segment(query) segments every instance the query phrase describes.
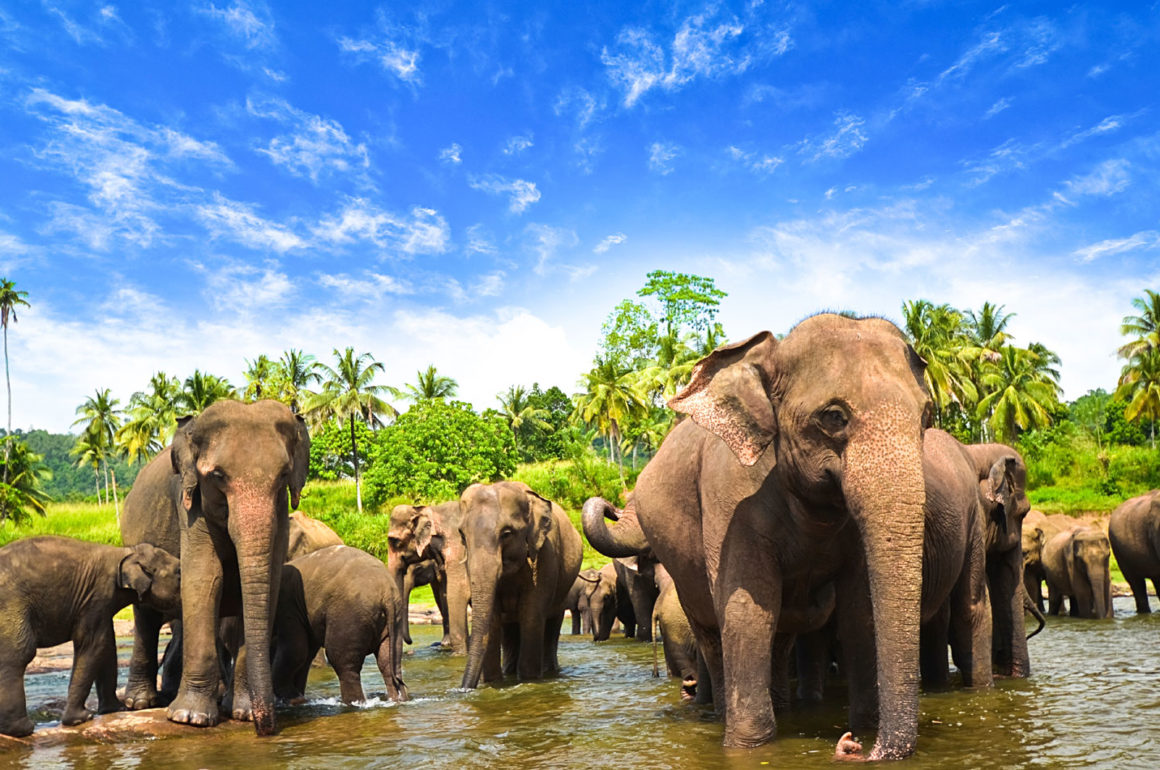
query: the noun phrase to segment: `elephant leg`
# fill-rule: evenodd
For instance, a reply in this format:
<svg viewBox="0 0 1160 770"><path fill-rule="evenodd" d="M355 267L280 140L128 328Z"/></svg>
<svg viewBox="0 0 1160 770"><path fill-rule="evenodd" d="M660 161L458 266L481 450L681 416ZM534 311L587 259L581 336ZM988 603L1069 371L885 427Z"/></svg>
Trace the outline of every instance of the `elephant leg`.
<svg viewBox="0 0 1160 770"><path fill-rule="evenodd" d="M401 663L395 659L395 645L390 637L381 640L375 654L377 664L387 689L387 695L392 701L401 702L409 700L408 690L403 680Z"/></svg>
<svg viewBox="0 0 1160 770"><path fill-rule="evenodd" d="M1160 600L1160 577L1152 577L1153 592L1157 597L1158 600ZM1145 598L1145 602L1147 605L1147 593L1145 590L1144 594ZM1150 606L1148 611L1150 612Z"/></svg>
<svg viewBox="0 0 1160 770"><path fill-rule="evenodd" d="M219 722L218 691L220 682L217 637L224 570L207 531L195 531L192 527L182 531L182 576L181 587L183 622L183 668L181 684L176 698L168 707L167 716L171 721L199 726L210 726Z"/></svg>
<svg viewBox="0 0 1160 770"><path fill-rule="evenodd" d="M535 608L521 614L518 631L519 644L517 673L520 681L535 680L543 677L545 669L545 617Z"/></svg>
<svg viewBox="0 0 1160 770"><path fill-rule="evenodd" d="M635 638L639 641L648 642L652 640L653 631L650 621L653 615L653 611L656 596L654 587L643 577L638 575L630 592L630 599L636 621Z"/></svg>
<svg viewBox="0 0 1160 770"><path fill-rule="evenodd" d="M833 627L829 622L820 629L803 634L799 634L794 646L798 679L797 696L800 701L811 704L821 703L823 697L825 680L833 652L831 642Z"/></svg>
<svg viewBox="0 0 1160 770"><path fill-rule="evenodd" d="M231 718L238 721L252 721L252 705L248 674L249 649L243 638L236 656L233 671L233 676L226 696L223 700L223 706L226 712L230 714ZM243 628L239 621L239 629Z"/></svg>
<svg viewBox="0 0 1160 770"><path fill-rule="evenodd" d="M68 726L80 724L92 718L93 713L86 708L85 703L95 681L103 677L102 689L106 692L101 699L110 711L115 710L115 691L112 698L113 702L108 704L109 690L116 691L116 648L112 622L104 623L87 623L80 629L80 633L74 640L74 657L65 708L62 714L62 724ZM110 672L112 676L111 688L108 680Z"/></svg>
<svg viewBox="0 0 1160 770"><path fill-rule="evenodd" d="M365 697L361 682L361 669L365 658L340 648L337 652L327 644L327 656L339 679L341 700L348 705L365 701Z"/></svg>
<svg viewBox="0 0 1160 770"><path fill-rule="evenodd" d="M451 645L450 628L450 621L447 597L447 587L445 577L441 576L437 576L431 585L433 596L442 620L443 637L438 645L442 648L449 648Z"/></svg>
<svg viewBox="0 0 1160 770"><path fill-rule="evenodd" d="M987 587L984 546L980 542L974 544L967 558L967 564L950 597L949 639L955 661L966 687L990 687L993 683L992 665L993 657L993 613ZM1019 604L1018 616L1023 626L1022 595L1022 580L1012 586Z"/></svg>
<svg viewBox="0 0 1160 770"><path fill-rule="evenodd" d="M928 621L920 627L920 664L921 680L924 687L934 689L942 689L949 686L949 667L947 651L951 613L949 603L944 603ZM956 666L960 662L956 657Z"/></svg>
<svg viewBox="0 0 1160 770"><path fill-rule="evenodd" d="M481 675L482 679L485 683L499 681L503 678L504 671L501 665L501 648L506 645L505 637L512 635L504 625L497 620L493 624L492 631L488 639L488 644L483 656ZM514 656L505 650L504 654L514 661ZM512 645L517 644L519 640L513 640Z"/></svg>
<svg viewBox="0 0 1160 770"><path fill-rule="evenodd" d="M985 566L991 608L992 646L991 658L994 665L1002 675L1025 679L1031 672L1030 658L1026 636L1025 616L1020 585L1023 581L1023 565L1021 548L1013 548L1000 554Z"/></svg>
<svg viewBox="0 0 1160 770"><path fill-rule="evenodd" d="M272 674L276 697L288 700L300 699L304 694L304 687L299 687L297 682L301 672L308 672L313 657L305 630L296 624L280 623L275 630L276 643L273 657Z"/></svg>
<svg viewBox="0 0 1160 770"><path fill-rule="evenodd" d="M1063 603L1063 593L1061 587L1054 584L1049 580L1047 583L1048 601L1048 614L1058 616L1060 613Z"/></svg>
<svg viewBox="0 0 1160 770"><path fill-rule="evenodd" d="M467 651L468 629L468 606L470 595L470 589L465 564L452 559L445 567L445 576L447 587L447 609L451 651L456 655L465 655Z"/></svg>
<svg viewBox="0 0 1160 770"><path fill-rule="evenodd" d="M97 714L104 714L117 712L125 710L125 706L117 696L117 687L118 665L115 634L111 622L108 627L108 643L101 652L101 657L95 679L98 702ZM74 652L76 647L74 643Z"/></svg>
<svg viewBox="0 0 1160 770"><path fill-rule="evenodd" d="M558 651L558 645L563 623L563 611L549 619L544 630L544 668L545 674L555 674L559 672Z"/></svg>
<svg viewBox="0 0 1160 770"><path fill-rule="evenodd" d="M124 696L124 704L131 710L150 708L161 705L161 699L157 690L158 654L158 639L163 620L161 613L143 605L133 604L134 624L134 644L130 660L128 679Z"/></svg>
<svg viewBox="0 0 1160 770"><path fill-rule="evenodd" d="M5 628L0 627L0 734L16 737L31 735L34 730L34 724L27 714L25 683L24 679L26 668L36 655L35 636L24 622L17 621Z"/></svg>
<svg viewBox="0 0 1160 770"><path fill-rule="evenodd" d="M700 652L698 663L698 686L695 702L703 704L714 703L715 713L724 717L724 698L723 687L724 679L722 653L720 636L716 629L708 629L690 621Z"/></svg>
<svg viewBox="0 0 1160 770"><path fill-rule="evenodd" d="M794 634L775 634L771 656L771 672L770 695L775 714L780 711L789 709L791 705L789 673L790 656L793 651L796 638Z"/></svg>
<svg viewBox="0 0 1160 770"><path fill-rule="evenodd" d="M174 618L169 621L171 635L164 652L161 663L161 688L160 693L161 703L168 704L175 698L180 686L182 676L183 658L183 643L182 622L180 618Z"/></svg>
<svg viewBox="0 0 1160 770"><path fill-rule="evenodd" d="M850 728L854 730L874 730L878 724L878 692L876 647L874 619L868 579L864 567L856 570L847 570L838 582L836 603L837 633L840 640L841 668L847 678Z"/></svg>

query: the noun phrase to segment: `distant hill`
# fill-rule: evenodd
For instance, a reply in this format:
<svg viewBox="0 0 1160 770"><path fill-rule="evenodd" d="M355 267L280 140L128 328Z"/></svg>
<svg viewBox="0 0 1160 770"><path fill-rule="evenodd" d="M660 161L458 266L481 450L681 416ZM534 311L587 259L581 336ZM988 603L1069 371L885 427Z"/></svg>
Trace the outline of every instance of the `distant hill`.
<svg viewBox="0 0 1160 770"><path fill-rule="evenodd" d="M44 457L44 462L52 472L52 478L44 484L45 491L56 501L96 500L97 494L97 482L92 467L80 468L75 465L75 460L69 453L78 438L71 434L55 434L42 430L33 430L26 433L17 429L13 434L26 443L32 451ZM110 463L110 471L115 472L118 492L122 499L142 466L120 460ZM103 490L104 482L102 469L101 485Z"/></svg>

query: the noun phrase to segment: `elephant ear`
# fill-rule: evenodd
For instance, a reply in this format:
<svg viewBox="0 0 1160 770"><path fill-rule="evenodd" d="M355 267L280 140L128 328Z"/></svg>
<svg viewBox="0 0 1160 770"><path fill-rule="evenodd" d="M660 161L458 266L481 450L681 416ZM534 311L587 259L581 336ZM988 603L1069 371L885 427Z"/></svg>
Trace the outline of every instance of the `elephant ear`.
<svg viewBox="0 0 1160 770"><path fill-rule="evenodd" d="M190 511L194 503L194 497L198 490L198 479L196 467L197 455L197 448L192 436L193 427L197 419L193 416L185 416L177 419L177 427L171 446L171 461L174 472L181 476L181 502L186 512Z"/></svg>
<svg viewBox="0 0 1160 770"><path fill-rule="evenodd" d="M532 560L536 559L540 550L544 545L553 525L552 503L534 492L528 491L527 496L531 521L527 536L528 550L529 556Z"/></svg>
<svg viewBox="0 0 1160 770"><path fill-rule="evenodd" d="M689 384L668 402L670 408L689 415L699 425L723 440L735 454L742 465L752 466L777 434L777 424L769 388L775 377L773 356L777 343L776 338L766 330L742 342L717 349L694 367Z"/></svg>
<svg viewBox="0 0 1160 770"><path fill-rule="evenodd" d="M310 438L305 421L302 416L296 414L296 439L292 454L292 464L289 483L290 495L290 506L292 510L297 510L299 505L301 492L306 482L310 456Z"/></svg>
<svg viewBox="0 0 1160 770"><path fill-rule="evenodd" d="M420 558L427 558L426 553L430 546L432 537L436 534L434 524L431 517L424 507L415 507L416 516L411 520L414 531L416 540L416 551Z"/></svg>
<svg viewBox="0 0 1160 770"><path fill-rule="evenodd" d="M984 488L984 497L987 501L991 519L996 523L1005 535L1008 530L1008 512L1011 508L1012 498L1014 487L1014 476L1016 468L1016 458L1012 455L1007 455L998 459L990 468L987 479L983 482Z"/></svg>
<svg viewBox="0 0 1160 770"><path fill-rule="evenodd" d="M131 589L136 592L139 600L143 601L152 584L153 578L153 572L150 566L157 558L157 549L149 543L140 543L132 548L120 563L117 578L117 587Z"/></svg>

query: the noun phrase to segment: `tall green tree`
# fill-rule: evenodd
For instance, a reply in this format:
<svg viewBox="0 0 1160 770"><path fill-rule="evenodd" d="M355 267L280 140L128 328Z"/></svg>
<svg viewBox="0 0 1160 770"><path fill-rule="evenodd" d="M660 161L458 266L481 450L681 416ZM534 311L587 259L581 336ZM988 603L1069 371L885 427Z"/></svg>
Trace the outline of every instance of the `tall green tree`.
<svg viewBox="0 0 1160 770"><path fill-rule="evenodd" d="M617 464L623 481L623 461L618 450L622 438L620 423L648 410L648 401L639 384L639 379L631 367L612 360L603 360L598 357L592 370L583 375L581 382L582 391L575 396L576 415L582 420L597 427L606 438L611 460Z"/></svg>
<svg viewBox="0 0 1160 770"><path fill-rule="evenodd" d="M1131 304L1139 311L1139 315L1128 315L1122 319L1121 334L1132 338L1117 350L1119 356L1130 361L1135 357L1148 351L1160 349L1160 293L1145 288L1145 296L1134 298Z"/></svg>
<svg viewBox="0 0 1160 770"><path fill-rule="evenodd" d="M502 414L513 434L516 452L526 461L533 458L526 456L521 445L521 435L536 430L551 432L554 426L548 421L549 415L547 410L537 405L533 400L530 393L523 386L511 385L506 392L497 396L501 406L500 414Z"/></svg>
<svg viewBox="0 0 1160 770"><path fill-rule="evenodd" d="M319 363L324 379L320 392L311 396L304 405L304 413L317 424L330 420L336 420L350 428L358 512L363 511L361 480L358 447L354 424L358 420L372 427L381 425L383 417L395 418L399 412L383 398L391 392L387 386L374 384L375 377L385 371L385 366L369 353L355 355L353 347L348 347L341 353L334 348L335 368Z"/></svg>
<svg viewBox="0 0 1160 770"><path fill-rule="evenodd" d="M96 487L98 505L103 505L107 503L107 499L102 497L102 492L100 468L107 456L99 435L93 434L88 431L83 431L78 437L69 453L75 459L75 463L78 468L90 467L93 469Z"/></svg>
<svg viewBox="0 0 1160 770"><path fill-rule="evenodd" d="M972 379L971 357L968 349L962 314L947 304L936 305L924 299L903 302L904 330L916 352L927 362L924 378L936 409L936 423L942 427L951 404L967 409L978 399L978 391Z"/></svg>
<svg viewBox="0 0 1160 770"><path fill-rule="evenodd" d="M43 483L51 478L51 473L42 461L43 457L31 451L23 441L13 439L6 455L2 459L5 468L7 481L0 483L0 523L9 518L18 524L34 513L43 516L49 500L48 496L43 490Z"/></svg>
<svg viewBox="0 0 1160 770"><path fill-rule="evenodd" d="M1008 324L1016 313L1004 313L1005 305L994 305L987 300L982 306L979 312L968 310L965 317L965 331L971 342L980 349L984 357L994 361L993 354L997 353L1012 337L1006 330Z"/></svg>
<svg viewBox="0 0 1160 770"><path fill-rule="evenodd" d="M416 372L417 379L415 383L406 385L405 397L414 402L439 398L448 399L453 398L457 395L458 384L453 378L438 374L434 364L428 366L426 370Z"/></svg>
<svg viewBox="0 0 1160 770"><path fill-rule="evenodd" d="M7 388L7 430L5 438L5 458L3 478L3 483L8 483L8 475L9 465L7 461L12 433L12 396L9 366L8 339L8 332L9 324L17 322L16 308L21 307L31 307L26 300L28 292L15 289L15 282L7 278L0 278L0 325L3 329L6 384ZM0 520L4 519L4 501L0 500Z"/></svg>
<svg viewBox="0 0 1160 770"><path fill-rule="evenodd" d="M226 399L235 399L238 395L236 388L225 379L196 369L184 382L182 391L178 394L177 401L178 409L186 415L199 415L210 405L216 401Z"/></svg>
<svg viewBox="0 0 1160 770"><path fill-rule="evenodd" d="M1052 422L1052 414L1058 410L1059 385L1044 371L1041 357L1029 350L1006 346L1000 352L1000 359L983 377L983 385L987 393L978 402L977 417L988 425L996 441L1014 443L1020 431L1048 427Z"/></svg>
<svg viewBox="0 0 1160 770"><path fill-rule="evenodd" d="M120 403L119 399L112 397L110 389L96 389L94 395L87 398L75 411L79 418L73 422L72 426L83 425L82 432L99 454L104 472L106 501L110 496L110 474L109 459L116 454L115 436L121 425L121 410L117 408ZM116 486L115 470L112 470L112 497L115 507L115 514L119 521L119 501Z"/></svg>
<svg viewBox="0 0 1160 770"><path fill-rule="evenodd" d="M661 305L663 313L664 336L680 338L685 330L701 335L713 325L722 299L728 294L717 288L713 278L661 270L656 270L647 274L646 285L637 291L638 296L654 296Z"/></svg>
<svg viewBox="0 0 1160 770"><path fill-rule="evenodd" d="M178 403L182 385L177 378L159 371L154 373L146 390L135 392L130 398L126 411L126 420L115 436L116 443L122 454L131 462L144 462L156 455L171 439L176 426Z"/></svg>
<svg viewBox="0 0 1160 770"><path fill-rule="evenodd" d="M294 413L298 413L302 405L302 401L310 395L309 386L322 381L319 362L311 355L296 349L290 349L284 352L279 362L282 379L280 383L280 399L289 406Z"/></svg>
<svg viewBox="0 0 1160 770"><path fill-rule="evenodd" d="M278 381L282 379L278 362L271 360L266 354L260 354L255 360L247 360L247 367L243 374L246 380L246 386L243 394L246 401L256 401L276 397Z"/></svg>
<svg viewBox="0 0 1160 770"><path fill-rule="evenodd" d="M1115 398L1126 401L1124 417L1128 422L1140 422L1147 419L1151 422L1150 445L1155 450L1155 423L1160 417L1160 349L1141 348L1132 353L1132 357L1122 370Z"/></svg>

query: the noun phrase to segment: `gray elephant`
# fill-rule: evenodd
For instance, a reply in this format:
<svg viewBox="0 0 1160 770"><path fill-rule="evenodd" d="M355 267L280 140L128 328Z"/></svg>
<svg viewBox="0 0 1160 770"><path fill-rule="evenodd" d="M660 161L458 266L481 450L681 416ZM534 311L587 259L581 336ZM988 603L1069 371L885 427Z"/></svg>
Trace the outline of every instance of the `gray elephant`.
<svg viewBox="0 0 1160 770"><path fill-rule="evenodd" d="M289 509L296 508L308 469L310 440L304 422L284 405L270 400L249 404L218 400L197 417L180 419L173 443L144 467L126 500L120 524L125 544L146 542L180 551L183 576L180 638L182 667L180 687L167 712L169 720L204 727L219 722L219 688L222 674L217 617L240 615L243 622L242 645L224 707L236 719L252 719L259 736L276 732L269 650L272 620L289 539ZM130 708L157 706L156 673L157 634L165 616L151 611L136 613L136 638L125 699Z"/></svg>
<svg viewBox="0 0 1160 770"><path fill-rule="evenodd" d="M519 482L499 482L491 485L473 484L462 493L460 501L464 515L460 528L465 545L473 616L468 649L468 659L461 685L465 690L477 687L480 681L491 682L514 673L522 680L533 680L558 671L557 650L566 597L580 570L583 553L582 539L562 509Z"/></svg>
<svg viewBox="0 0 1160 770"><path fill-rule="evenodd" d="M320 549L335 545L341 545L345 543L336 532L324 523L305 514L300 511L295 511L290 514L289 521L288 549L286 560L290 561Z"/></svg>
<svg viewBox="0 0 1160 770"><path fill-rule="evenodd" d="M637 517L631 497L622 511L602 498L593 496L584 503L582 514L582 526L589 543L599 552L615 559L619 600L622 607L618 611L623 623L626 616L630 619L625 625L625 635L641 641L649 641L653 638L650 622L658 592L654 572L657 561L656 556L643 538L638 541L625 540L624 536L630 528L640 529L635 525ZM610 530L608 520L625 523L615 537Z"/></svg>
<svg viewBox="0 0 1160 770"><path fill-rule="evenodd" d="M394 636L402 633L404 606L393 575L379 559L356 548L335 544L288 562L283 568L274 631L273 675L275 692L279 698L293 701L303 697L311 663L321 647L325 646L327 658L339 678L342 702L350 704L365 700L360 673L367 655L374 655L391 700L406 701L409 696L402 675L402 662L395 652Z"/></svg>
<svg viewBox="0 0 1160 770"><path fill-rule="evenodd" d="M593 633L593 623L587 595L587 587L600 581L599 571L593 568L582 569L578 575L565 600L565 608L570 613L572 628L572 635L576 635Z"/></svg>
<svg viewBox="0 0 1160 770"><path fill-rule="evenodd" d="M457 654L467 654L469 589L464 547L459 531L462 515L460 502L456 500L433 506L398 505L392 510L388 535L388 565L399 587L406 607L408 608L411 588L422 584L416 578L424 578L423 568L418 572L411 572L414 566L429 560L430 581L435 599L442 615L444 635L440 646ZM404 638L409 642L409 630Z"/></svg>
<svg viewBox="0 0 1160 770"><path fill-rule="evenodd" d="M1160 599L1160 490L1153 490L1145 494L1129 499L1116 508L1109 519L1108 532L1111 546L1119 566L1132 591L1138 614L1146 614L1151 612L1146 582L1150 580L1154 591Z"/></svg>
<svg viewBox="0 0 1160 770"><path fill-rule="evenodd" d="M605 641L609 639L616 622L620 621L625 637L632 637L635 630L639 634L639 626L623 582L620 578L621 572L625 569L618 560L603 566L597 573L597 581L589 585L585 593L587 607L592 619L593 641Z"/></svg>
<svg viewBox="0 0 1160 770"><path fill-rule="evenodd" d="M902 758L913 753L917 740L920 624L925 491L922 464L923 429L928 428L933 407L923 382L924 363L896 327L884 320L821 314L802 321L782 341L767 332L716 351L696 365L690 383L669 405L693 418L677 424L639 478L633 497L643 533L674 580L707 666L714 702L725 717L725 744L752 747L774 738L776 728L770 691L774 634L779 628L783 596L809 595L813 588L834 582L845 669L850 672L851 722L857 729L879 727L870 759Z"/></svg>
<svg viewBox="0 0 1160 770"><path fill-rule="evenodd" d="M679 597L672 579L663 565L657 565L655 575L659 590L651 621L655 629L659 629L667 671L670 676L681 679L681 700L692 700L696 697L699 670L697 645L690 623L681 606Z"/></svg>
<svg viewBox="0 0 1160 770"><path fill-rule="evenodd" d="M1042 583L1047 578L1042 562L1043 548L1049 540L1059 533L1072 530L1082 525L1072 517L1062 514L1046 515L1039 511L1031 511L1025 518L1023 525L1022 540L1024 587L1029 599L1042 612L1045 608L1045 595L1042 589Z"/></svg>
<svg viewBox="0 0 1160 770"><path fill-rule="evenodd" d="M1069 614L1074 617L1102 619L1112 617L1110 567L1111 546L1107 535L1097 527L1088 526L1075 528L1055 535L1044 545L1042 560L1048 591L1048 614L1059 615L1065 596L1069 601Z"/></svg>
<svg viewBox="0 0 1160 770"><path fill-rule="evenodd" d="M116 696L117 662L112 616L132 602L162 611L176 611L180 602L180 568L177 558L148 544L125 547L106 546L57 536L39 536L16 541L0 549L0 671L0 733L21 738L34 732L26 711L24 672L38 649L72 641L75 655L61 724L77 725L93 717L84 704L95 681L100 714L124 708Z"/></svg>

